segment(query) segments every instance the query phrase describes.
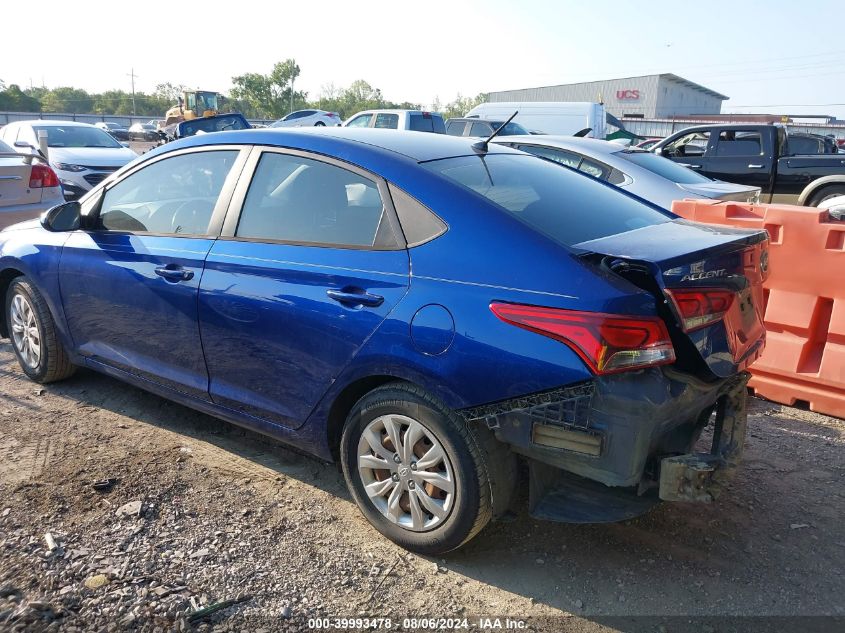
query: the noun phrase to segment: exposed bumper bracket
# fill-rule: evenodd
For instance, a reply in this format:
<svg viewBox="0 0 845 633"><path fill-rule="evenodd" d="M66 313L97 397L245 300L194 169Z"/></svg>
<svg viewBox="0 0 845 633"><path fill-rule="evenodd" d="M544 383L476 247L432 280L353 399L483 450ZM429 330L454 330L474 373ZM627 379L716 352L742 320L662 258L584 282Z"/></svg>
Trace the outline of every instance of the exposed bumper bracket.
<svg viewBox="0 0 845 633"><path fill-rule="evenodd" d="M710 502L717 498L733 475L741 458L747 429L746 386L750 374L744 373L739 375L727 393L720 398L717 404L712 446L710 453L699 453L682 455L665 458L660 462L659 497L666 501L685 501Z"/></svg>

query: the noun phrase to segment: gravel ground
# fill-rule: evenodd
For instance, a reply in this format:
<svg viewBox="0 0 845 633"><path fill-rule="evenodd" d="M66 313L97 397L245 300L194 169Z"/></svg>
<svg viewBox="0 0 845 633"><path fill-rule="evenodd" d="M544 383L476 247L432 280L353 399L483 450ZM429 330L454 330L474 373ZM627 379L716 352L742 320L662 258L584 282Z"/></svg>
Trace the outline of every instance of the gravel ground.
<svg viewBox="0 0 845 633"><path fill-rule="evenodd" d="M664 504L638 520L608 525L560 525L531 520L524 509L512 522L493 524L465 548L440 560L411 555L386 541L367 525L349 498L337 466L325 464L266 439L92 372L82 371L69 381L43 387L31 382L19 371L7 340L0 343L0 631L308 631L310 618L391 618L394 631L406 617L467 617L470 629L480 629L478 617L527 618L532 631L825 630L834 623L845 628L845 529L845 422L758 400L753 401L745 465L725 495L712 505ZM228 600L238 600L204 619L190 614Z"/></svg>

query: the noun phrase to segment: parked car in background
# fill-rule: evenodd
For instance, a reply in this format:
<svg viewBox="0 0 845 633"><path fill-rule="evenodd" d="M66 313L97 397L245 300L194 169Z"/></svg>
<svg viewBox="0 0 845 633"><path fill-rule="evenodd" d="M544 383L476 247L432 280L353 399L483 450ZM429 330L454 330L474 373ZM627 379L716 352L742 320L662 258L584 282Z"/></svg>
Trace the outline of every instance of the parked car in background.
<svg viewBox="0 0 845 633"><path fill-rule="evenodd" d="M488 120L476 118L450 118L446 123L446 134L455 136L488 137L492 135L494 131L504 124L507 119L495 120ZM520 135L531 135L531 133L518 123L511 121L499 132L499 136ZM535 136L542 136L540 133Z"/></svg>
<svg viewBox="0 0 845 633"><path fill-rule="evenodd" d="M29 156L24 155L0 140L0 229L22 221L37 217L46 210L65 201L57 175L45 161L33 153Z"/></svg>
<svg viewBox="0 0 845 633"><path fill-rule="evenodd" d="M342 125L346 127L357 127L429 132L436 133L445 133L445 127L443 118L441 114L417 110L369 110L354 114Z"/></svg>
<svg viewBox="0 0 845 633"><path fill-rule="evenodd" d="M94 125L108 133L116 139L120 141L130 141L128 128L120 124L113 122L96 122Z"/></svg>
<svg viewBox="0 0 845 633"><path fill-rule="evenodd" d="M691 224L596 180L514 149L441 135L340 128L201 134L154 149L84 199L57 207L42 219L0 234L0 296L5 297L0 336L9 337L22 370L42 384L70 376L76 366L90 367L194 408L278 438L328 460L340 460L352 498L375 529L402 546L431 556L460 547L509 508L517 477L517 454L527 465L530 513L539 518L576 522L628 520L662 500L703 501L717 495L740 460L746 429L746 372L765 345L762 318L767 232ZM714 425L709 453L691 454L703 430Z"/></svg>
<svg viewBox="0 0 845 633"><path fill-rule="evenodd" d="M839 154L799 154L800 149L806 146L806 135L799 134L794 148L788 129L779 125L727 124L713 124L688 128L670 135L653 146L652 151L689 167L710 178L761 188L761 202L769 202L817 206L826 199L845 194L845 162Z"/></svg>
<svg viewBox="0 0 845 633"><path fill-rule="evenodd" d="M0 132L0 139L22 153L28 154L39 151L38 132L43 130L48 136L49 163L58 176L65 198L69 200L78 198L118 169L137 157L136 153L123 145L106 132L90 124L71 121L39 120L10 122Z"/></svg>
<svg viewBox="0 0 845 633"><path fill-rule="evenodd" d="M754 203L758 201L760 192L758 187L715 181L668 159L644 150L623 146L617 143L593 139L562 136L531 136L498 136L493 142L522 150L561 164L617 186L661 207L670 210L674 200L689 198L706 198Z"/></svg>
<svg viewBox="0 0 845 633"><path fill-rule="evenodd" d="M150 123L135 123L128 129L128 136L130 141L153 141L159 138L157 127Z"/></svg>
<svg viewBox="0 0 845 633"><path fill-rule="evenodd" d="M307 110L294 111L270 125L269 127L295 127L318 126L340 126L342 122L338 113L314 109L305 109Z"/></svg>
<svg viewBox="0 0 845 633"><path fill-rule="evenodd" d="M464 115L467 118L475 118L505 121L515 112L519 112L512 121L527 129L542 131L543 134L564 135L573 135L586 129L591 130L585 135L603 140L606 135L607 112L602 104L590 102L494 102L479 104Z"/></svg>
<svg viewBox="0 0 845 633"><path fill-rule="evenodd" d="M660 141L662 137L657 137L653 138L649 138L640 142L635 145L636 148L647 150L653 147L656 143Z"/></svg>

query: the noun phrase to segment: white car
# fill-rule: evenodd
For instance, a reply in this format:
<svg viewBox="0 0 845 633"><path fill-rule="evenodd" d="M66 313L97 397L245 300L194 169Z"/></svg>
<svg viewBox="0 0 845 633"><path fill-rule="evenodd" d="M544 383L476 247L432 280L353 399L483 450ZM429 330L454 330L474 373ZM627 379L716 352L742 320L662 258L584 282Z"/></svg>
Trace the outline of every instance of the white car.
<svg viewBox="0 0 845 633"><path fill-rule="evenodd" d="M562 164L619 187L658 206L671 210L673 200L689 198L704 198L754 203L759 202L760 188L710 179L682 165L647 151L603 140L566 136L529 135L525 136L506 136L494 139L495 143L509 146Z"/></svg>
<svg viewBox="0 0 845 633"><path fill-rule="evenodd" d="M48 157L50 166L57 172L66 200L77 199L122 166L137 158L137 154L117 141L109 134L93 125L79 122L47 120L28 120L9 123L0 130L0 139L20 153L28 154L39 151L38 131L47 131Z"/></svg>
<svg viewBox="0 0 845 633"><path fill-rule="evenodd" d="M359 112L353 115L343 123L343 127L364 127L384 129L393 129L440 133L446 134L446 127L442 115L438 113L428 112L417 110L397 110L379 109Z"/></svg>
<svg viewBox="0 0 845 633"><path fill-rule="evenodd" d="M58 178L54 171L37 156L24 156L0 140L0 230L15 223L38 217L44 211L64 201Z"/></svg>
<svg viewBox="0 0 845 633"><path fill-rule="evenodd" d="M337 113L314 109L309 109L305 110L295 111L268 126L272 128L279 127L329 126L341 126L341 119Z"/></svg>

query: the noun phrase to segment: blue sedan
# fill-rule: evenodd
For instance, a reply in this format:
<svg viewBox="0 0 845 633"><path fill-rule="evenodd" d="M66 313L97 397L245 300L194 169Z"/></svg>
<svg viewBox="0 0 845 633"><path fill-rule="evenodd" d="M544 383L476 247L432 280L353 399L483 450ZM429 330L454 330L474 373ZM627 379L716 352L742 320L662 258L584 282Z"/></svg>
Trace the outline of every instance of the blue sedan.
<svg viewBox="0 0 845 633"><path fill-rule="evenodd" d="M762 283L767 273L766 233L698 226L599 182L520 151L448 136L339 128L319 131L254 130L205 134L162 146L115 173L84 197L0 233L0 335L10 338L23 372L40 384L70 377L77 366L91 368L220 418L263 432L328 460L340 460L352 496L375 529L408 549L432 555L457 548L514 505L521 472L528 473L529 511L538 518L578 522L623 520L638 515L662 500L710 500L740 459L745 429L745 369L764 348ZM696 453L693 447L706 427L714 427L710 448Z"/></svg>

